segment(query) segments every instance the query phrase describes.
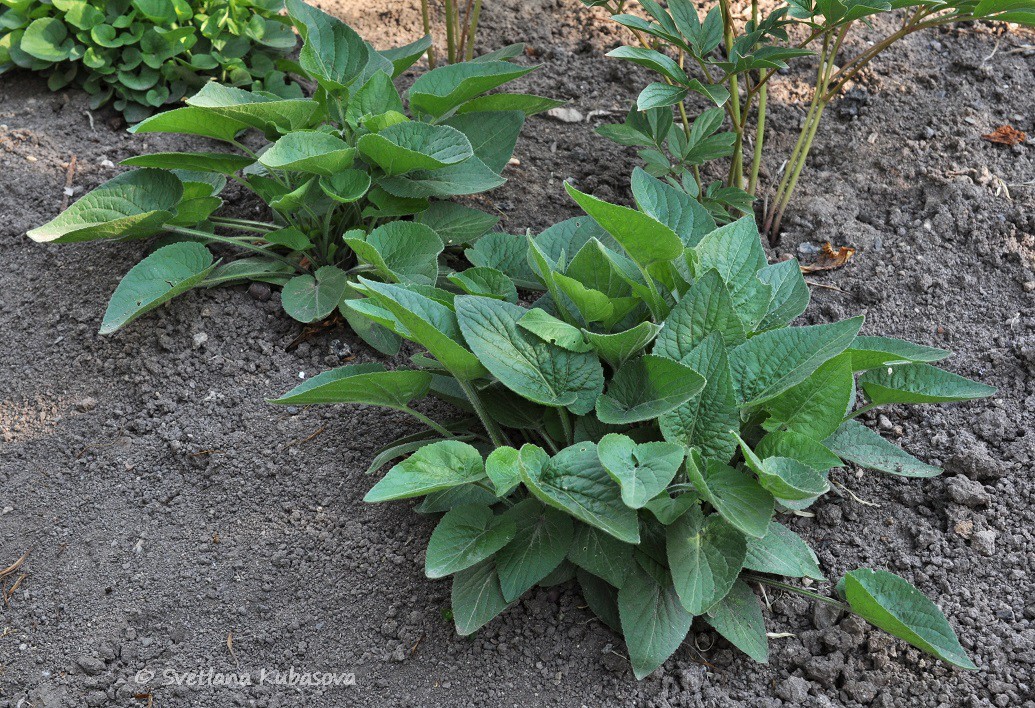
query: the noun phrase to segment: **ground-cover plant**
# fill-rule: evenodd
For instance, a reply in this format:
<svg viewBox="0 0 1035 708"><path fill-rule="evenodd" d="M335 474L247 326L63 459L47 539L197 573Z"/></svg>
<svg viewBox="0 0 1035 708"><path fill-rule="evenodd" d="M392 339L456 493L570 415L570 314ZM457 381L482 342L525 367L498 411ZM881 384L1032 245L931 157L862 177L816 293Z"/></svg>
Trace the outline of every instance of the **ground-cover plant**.
<svg viewBox="0 0 1035 708"><path fill-rule="evenodd" d="M754 659L765 662L769 650L762 611L751 584L762 583L837 605L955 666L974 668L939 609L904 579L882 570L852 570L836 585L840 600L787 583L778 577L825 579L812 550L778 518L807 508L831 488L830 472L849 463L893 475L928 478L940 472L890 443L857 420L859 413L888 404L962 401L990 395L994 389L930 365L950 353L892 338L858 335L863 317L814 326L788 326L808 306L809 292L795 260L768 265L753 218L747 217L718 228L704 207L684 193L638 169L632 183L638 209L612 205L567 186L568 192L589 215L559 223L532 239L493 233L468 252L475 267L452 276L452 290L360 279L354 287L362 296L345 306L426 349L410 370L388 370L377 364L350 365L320 374L275 401L282 404L361 402L411 412L432 430L402 439L375 459L372 469L406 454L365 496L370 503L423 497L417 511L443 515L428 544L425 573L433 579L452 575L452 612L458 632L466 636L483 626L536 585L552 585L576 578L588 606L625 639L636 677L647 676L679 647L697 616ZM413 409L411 402L430 393L454 404L472 415L447 426ZM516 285L545 291L531 308L518 305ZM857 387L868 402L856 409Z"/></svg>
<svg viewBox="0 0 1035 708"><path fill-rule="evenodd" d="M35 241L61 243L113 238L132 239L166 233L168 242L130 270L113 294L100 331L107 334L190 288L258 280L283 287L282 304L287 313L304 324L328 317L350 296L348 281L361 274L388 282L434 287L445 250L474 243L496 224L498 216L445 200L498 188L526 115L553 106L558 102L527 94L485 93L534 70L505 61L521 49L514 47L464 63L440 67L417 78L408 91L410 119L392 79L416 61L428 47L426 39L395 50L377 52L344 23L297 0L288 0L289 15L305 41L295 71L319 85L312 98L286 98L211 82L179 108L153 116L133 127L133 132L181 133L211 138L235 148L235 152L169 152L133 157L122 162L140 169L122 174L80 199L51 222L28 232ZM269 222L218 215L223 203L219 195L229 178L254 193L269 206ZM383 352L394 353L400 343L393 333L343 307L342 312L365 340ZM207 245L228 245L249 257L216 262ZM260 147L247 147L243 131L259 131L267 142Z"/></svg>
<svg viewBox="0 0 1035 708"><path fill-rule="evenodd" d="M14 66L46 73L51 91L75 83L88 92L92 109L111 102L131 123L144 119L161 106L177 102L212 78L225 84L270 92L283 96L301 97L301 88L289 80L282 64L287 54L295 49L298 40L281 12L284 0L202 0L194 3L183 0L0 0L5 9L0 14L0 74Z"/></svg>
<svg viewBox="0 0 1035 708"><path fill-rule="evenodd" d="M601 127L602 134L623 144L639 147L650 172L687 191L722 219L728 214L747 213L754 196L761 196L758 182L764 151L768 83L789 61L815 55L817 62L813 96L797 142L768 201L763 229L775 244L781 221L802 171L825 109L878 55L901 38L924 29L977 20L994 20L1035 26L1035 0L786 0L763 15L756 0L750 3L750 19L741 25L736 22L730 0L721 0L702 16L690 0L668 0L666 8L654 0L638 0L646 17L625 12L631 4L626 0L582 0L585 5L605 7L617 22L630 29L636 43L610 51L608 55L638 64L657 72L662 80L645 86L625 124ZM856 53L847 50L846 40L861 23L868 26L875 15L901 10L901 24ZM702 94L722 111L709 111L691 123L684 103L690 93ZM706 185L699 167L706 161L729 158L727 178ZM680 123L672 121L673 105L678 109ZM725 113L728 132L719 132Z"/></svg>

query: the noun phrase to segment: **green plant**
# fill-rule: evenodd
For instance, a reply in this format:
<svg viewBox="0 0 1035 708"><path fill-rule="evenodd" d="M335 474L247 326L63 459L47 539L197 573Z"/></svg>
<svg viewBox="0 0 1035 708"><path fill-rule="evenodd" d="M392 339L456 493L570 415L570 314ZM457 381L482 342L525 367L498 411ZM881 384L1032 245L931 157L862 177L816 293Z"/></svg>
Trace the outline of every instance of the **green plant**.
<svg viewBox="0 0 1035 708"><path fill-rule="evenodd" d="M442 8L447 47L446 58L449 64L473 60L474 49L483 0L443 0ZM421 0L421 4L423 27L426 35L431 35L432 11L431 0ZM436 68L436 55L433 47L429 47L428 52L429 67ZM462 1L464 6L462 13L460 7Z"/></svg>
<svg viewBox="0 0 1035 708"><path fill-rule="evenodd" d="M521 50L513 47L466 63L442 67L420 76L409 89L410 120L392 80L428 49L428 39L397 49L377 53L344 23L297 0L288 0L289 14L305 40L296 70L319 85L312 98L287 98L210 83L179 108L153 116L133 128L134 133L169 132L208 137L236 148L238 152L162 153L133 157L122 162L140 169L122 174L80 199L51 222L28 233L35 241L61 243L113 238L132 239L166 233L166 243L130 270L113 294L100 331L109 333L190 288L258 280L283 287L282 302L287 313L302 323L330 317L349 295L348 281L359 274L431 288L439 281L441 259L447 250L475 242L493 227L499 217L443 199L487 191L505 183L500 174L510 157L526 115L558 103L528 94L485 93L533 70L503 60ZM270 222L217 215L227 178L256 194L269 208ZM361 336L381 351L395 353L399 338L380 326L341 309ZM227 245L250 256L216 263L206 245ZM241 132L255 129L267 140L261 147L248 147Z"/></svg>
<svg viewBox="0 0 1035 708"><path fill-rule="evenodd" d="M856 570L837 584L843 602L778 580L774 576L823 578L815 556L803 540L772 517L805 509L831 488L830 471L848 463L908 478L939 474L857 421L856 416L878 405L962 401L993 394L994 389L931 366L949 352L895 339L857 336L863 317L814 326L787 326L808 307L809 292L795 260L768 265L752 218L719 227L691 197L637 169L632 188L639 210L610 204L568 187L568 192L589 215L560 223L532 239L493 233L473 246L468 257L477 266L452 276L453 291L360 279L348 308L428 350L413 357L417 369L389 371L374 363L342 367L316 376L273 402L287 405L352 402L390 407L413 414L433 431L404 438L376 458L370 470L406 454L365 496L372 502L424 497L416 511L443 515L429 542L425 571L431 579L452 575L452 613L459 633L467 635L484 625L533 587L577 579L589 608L625 638L636 677L645 677L677 649L697 616L753 658L765 662L768 649L762 613L750 583L764 583L842 607L951 664L975 669L938 608L904 580L881 570ZM430 392L472 414L449 425L431 420L410 404ZM532 308L517 305L515 282L545 291ZM854 411L857 383L870 403Z"/></svg>
<svg viewBox="0 0 1035 708"><path fill-rule="evenodd" d="M797 142L768 203L763 229L775 244L783 217L805 163L826 106L878 55L901 38L924 29L977 20L994 20L1035 26L1035 0L786 0L763 16L757 0L751 0L751 17L741 28L734 19L729 0L721 0L701 18L691 0L668 0L666 8L654 0L638 0L648 17L626 13L627 0L582 0L584 5L605 7L617 22L630 29L638 45L618 47L607 55L645 66L661 75L662 81L650 84L640 93L634 111L624 126L606 126L601 133L624 144L640 146L650 172L679 186L721 216L727 211L748 213L750 201L757 195L766 126L768 82L793 59L814 55L818 60L813 97ZM846 39L859 24L868 24L874 16L902 9L901 26L853 54L847 51ZM710 110L703 129L688 120L685 102L690 92L704 96L725 112L731 131L714 135L722 121ZM706 187L701 178L700 164L718 158L730 158L725 180ZM673 105L679 110L680 124L674 127L671 115Z"/></svg>
<svg viewBox="0 0 1035 708"><path fill-rule="evenodd" d="M132 123L143 119L162 106L177 102L211 78L227 84L271 92L287 97L301 97L301 88L290 82L281 65L285 56L295 48L297 40L286 20L278 14L283 8L283 0L203 0L189 3L182 0L0 0L5 9L0 15L0 74L15 66L49 74L48 85L52 91L76 82L91 95L90 104L94 110L114 99L114 106Z"/></svg>

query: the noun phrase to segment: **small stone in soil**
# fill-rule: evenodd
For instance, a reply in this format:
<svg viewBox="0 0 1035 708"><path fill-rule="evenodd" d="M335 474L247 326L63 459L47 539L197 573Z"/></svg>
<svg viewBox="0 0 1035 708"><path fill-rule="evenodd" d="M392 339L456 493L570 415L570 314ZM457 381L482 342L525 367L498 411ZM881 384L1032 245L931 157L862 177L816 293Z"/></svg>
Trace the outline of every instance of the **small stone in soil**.
<svg viewBox="0 0 1035 708"><path fill-rule="evenodd" d="M269 300L271 296L271 288L267 283L253 282L249 287L248 291L250 296L257 301L264 302Z"/></svg>

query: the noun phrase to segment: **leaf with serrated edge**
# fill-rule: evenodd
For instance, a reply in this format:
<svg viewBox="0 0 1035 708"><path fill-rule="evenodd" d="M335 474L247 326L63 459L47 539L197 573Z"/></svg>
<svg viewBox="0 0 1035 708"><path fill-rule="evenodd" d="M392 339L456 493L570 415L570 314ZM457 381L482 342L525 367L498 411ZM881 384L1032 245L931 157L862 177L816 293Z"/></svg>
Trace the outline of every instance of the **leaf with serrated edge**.
<svg viewBox="0 0 1035 708"><path fill-rule="evenodd" d="M573 538L573 523L571 517L561 511L545 505L532 498L527 498L505 511L503 516L513 521L516 527L515 537L495 555L503 596L509 601L513 601L544 578L565 560Z"/></svg>
<svg viewBox="0 0 1035 708"><path fill-rule="evenodd" d="M754 592L747 583L738 580L733 586L729 594L708 612L707 622L732 644L759 663L768 663L768 641L760 604Z"/></svg>
<svg viewBox="0 0 1035 708"><path fill-rule="evenodd" d="M665 662L678 648L688 633L693 617L682 606L671 582L661 586L653 577L635 564L629 577L618 593L620 619L635 676L639 679L646 677Z"/></svg>
<svg viewBox="0 0 1035 708"><path fill-rule="evenodd" d="M457 441L442 441L420 448L410 457L396 465L366 494L363 501L370 502L388 501L416 497L485 479L485 470L481 454L473 446Z"/></svg>
<svg viewBox="0 0 1035 708"><path fill-rule="evenodd" d="M699 506L693 506L666 529L666 546L669 565L676 590L685 609L692 615L701 615L726 595L739 575L745 559L747 544L744 535L728 524L717 514L705 516Z"/></svg>
<svg viewBox="0 0 1035 708"><path fill-rule="evenodd" d="M745 568L761 572L788 577L806 577L818 580L825 579L819 567L815 553L798 535L773 520L766 535L760 539L751 537L747 538L747 554L744 564Z"/></svg>
<svg viewBox="0 0 1035 708"><path fill-rule="evenodd" d="M514 519L503 516L495 516L490 507L478 503L454 507L442 517L431 536L426 555L425 571L428 578L441 578L468 568L490 557L513 539L517 530Z"/></svg>

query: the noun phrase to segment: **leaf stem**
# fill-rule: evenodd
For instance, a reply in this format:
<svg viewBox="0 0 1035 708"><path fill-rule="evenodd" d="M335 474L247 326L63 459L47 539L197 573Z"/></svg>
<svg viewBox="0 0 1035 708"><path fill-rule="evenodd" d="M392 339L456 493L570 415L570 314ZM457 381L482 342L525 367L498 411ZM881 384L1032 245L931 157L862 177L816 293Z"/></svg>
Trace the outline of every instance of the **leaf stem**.
<svg viewBox="0 0 1035 708"><path fill-rule="evenodd" d="M454 437L453 433L446 428L429 417L410 407L403 407L398 409L409 414L416 418L423 423L448 439L452 439Z"/></svg>
<svg viewBox="0 0 1035 708"><path fill-rule="evenodd" d="M300 264L271 251L267 248L255 245L249 242L238 240L233 237L220 236L210 233L184 227L165 225L165 230L169 232L226 244L258 253L266 257L286 263L296 270L304 270Z"/></svg>
<svg viewBox="0 0 1035 708"><path fill-rule="evenodd" d="M429 0L421 0L422 22L425 35L430 36L431 30ZM436 69L436 62L433 42L427 50L429 69Z"/></svg>
<svg viewBox="0 0 1035 708"><path fill-rule="evenodd" d="M564 432L565 440L568 445L574 445L574 432L572 422L567 408L562 406L557 409L562 428Z"/></svg>
<svg viewBox="0 0 1035 708"><path fill-rule="evenodd" d="M465 379L457 378L458 382L471 404L486 430L489 436L491 441L495 447L505 447L511 444L496 422L492 419L473 384Z"/></svg>
<svg viewBox="0 0 1035 708"><path fill-rule="evenodd" d="M785 583L751 573L745 573L745 579L749 581L759 582L758 583L798 594L824 603L838 608L843 611L851 613L851 608L846 604L832 598Z"/></svg>

